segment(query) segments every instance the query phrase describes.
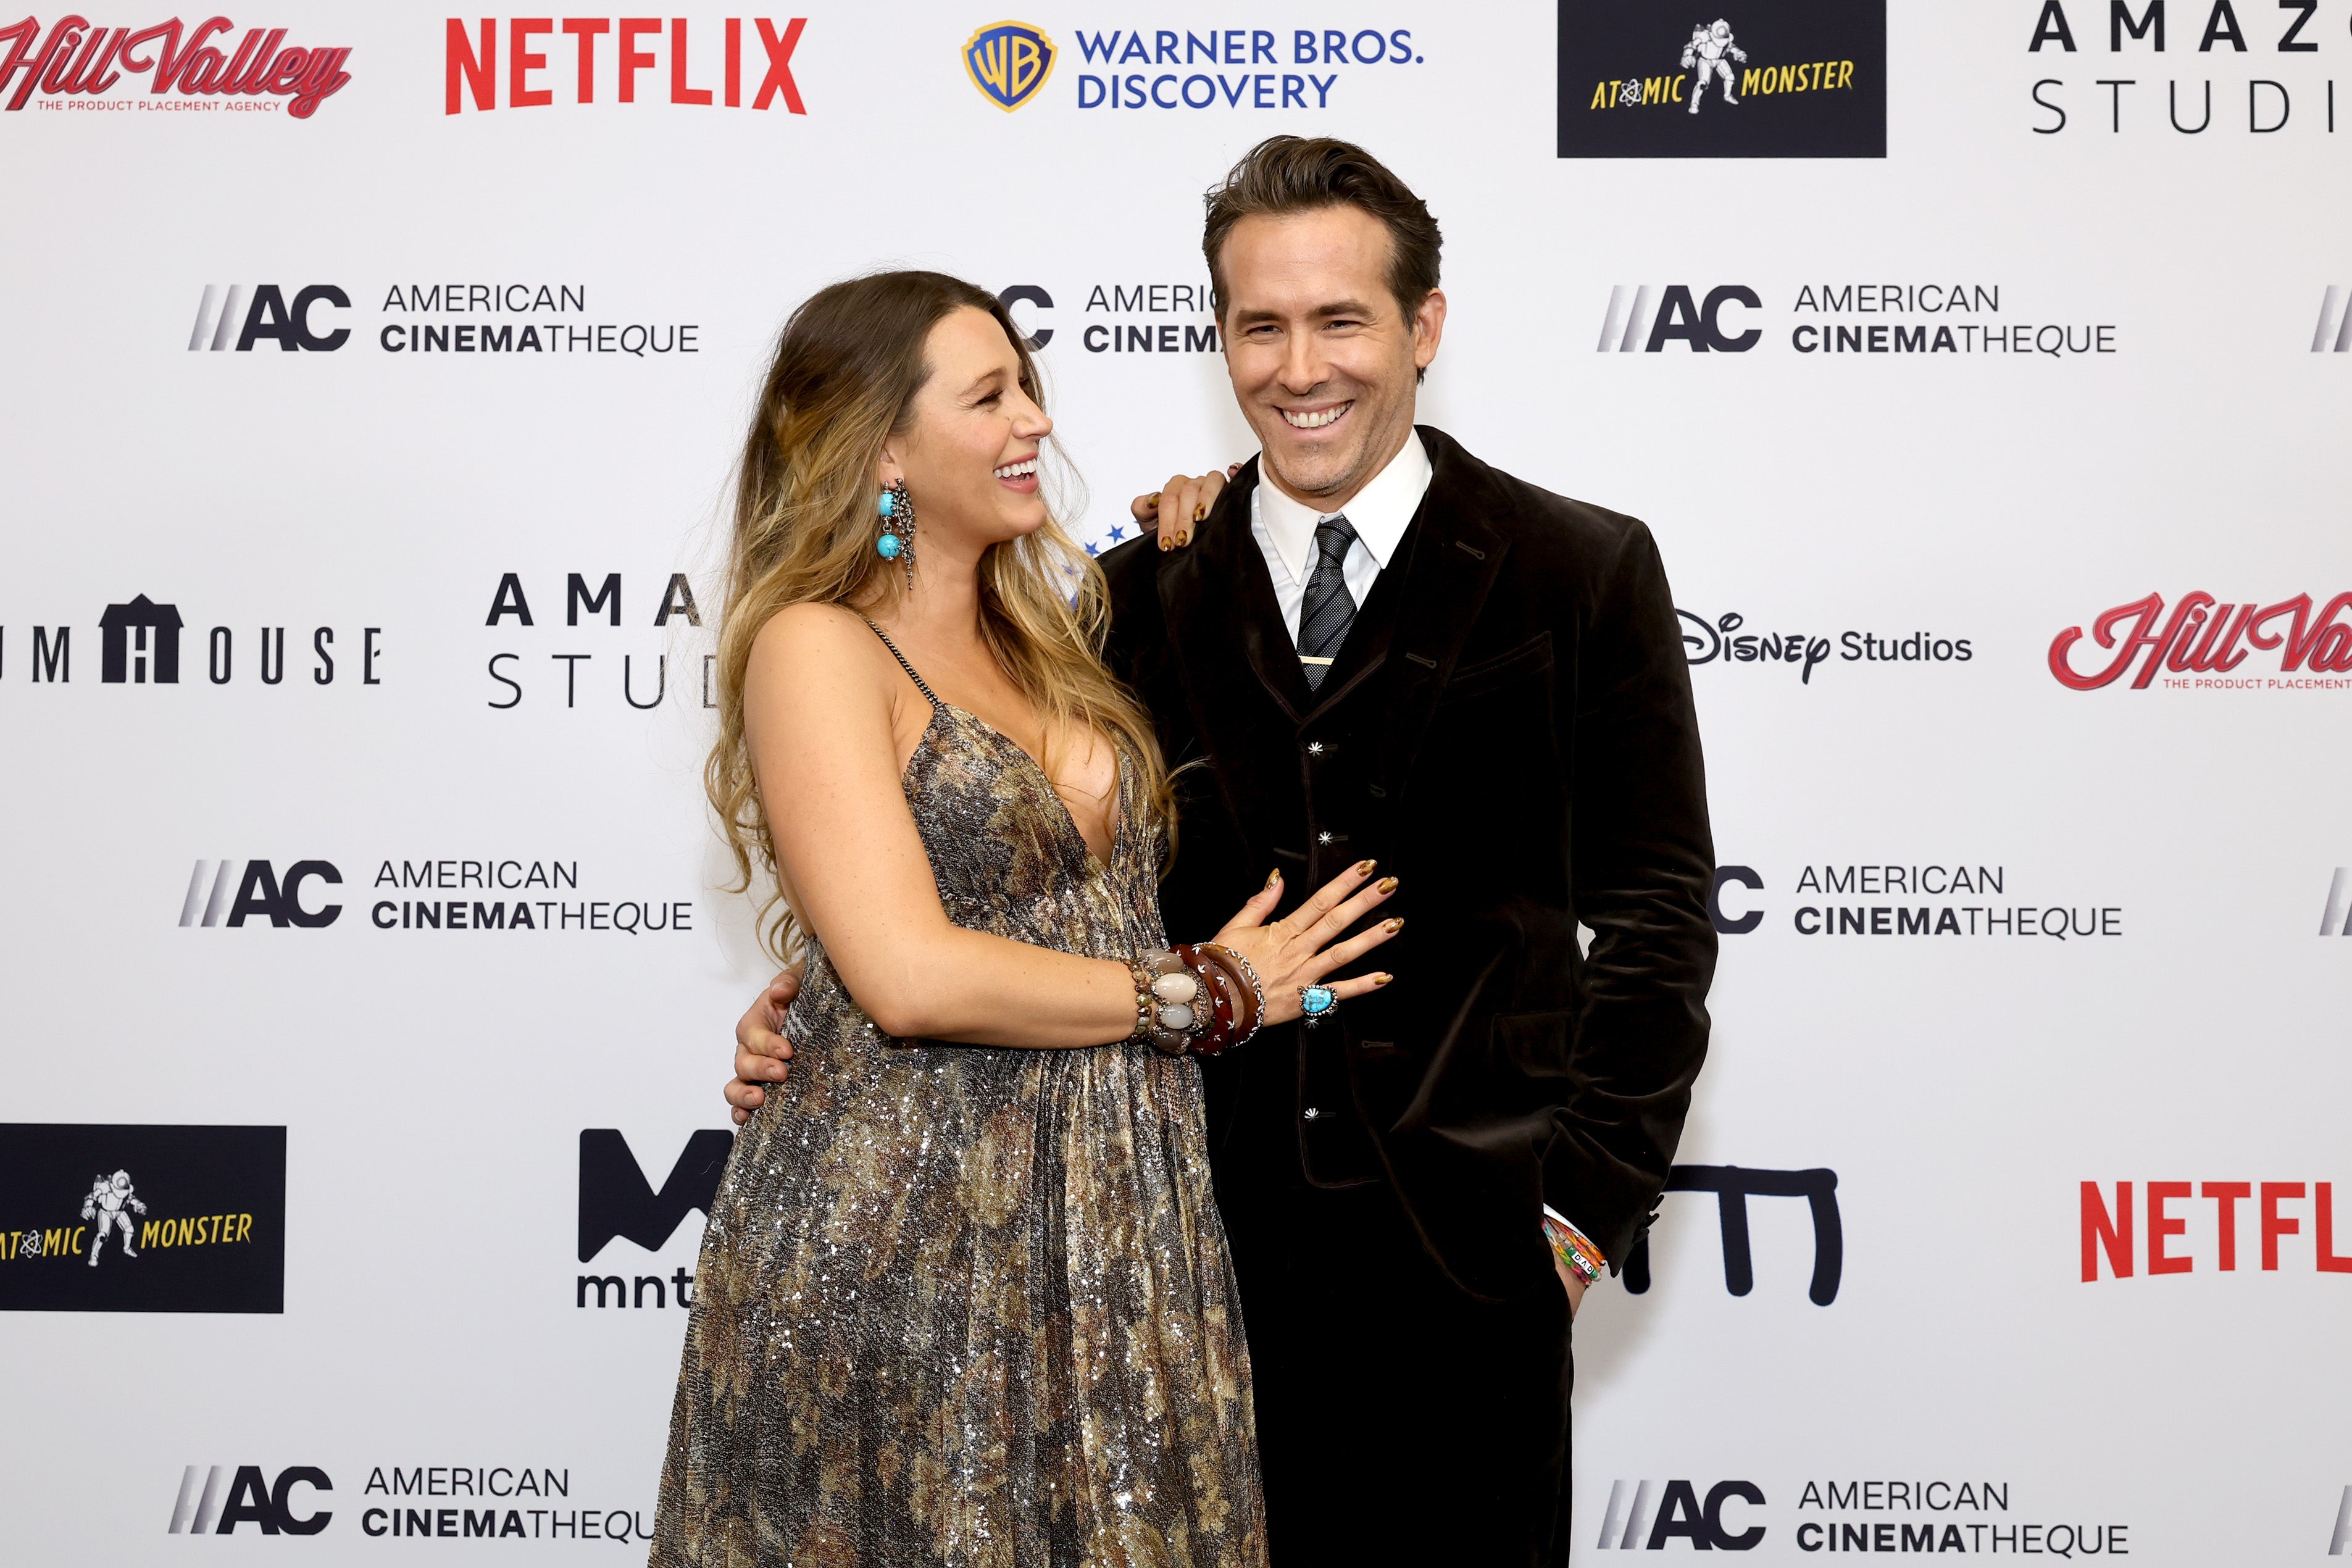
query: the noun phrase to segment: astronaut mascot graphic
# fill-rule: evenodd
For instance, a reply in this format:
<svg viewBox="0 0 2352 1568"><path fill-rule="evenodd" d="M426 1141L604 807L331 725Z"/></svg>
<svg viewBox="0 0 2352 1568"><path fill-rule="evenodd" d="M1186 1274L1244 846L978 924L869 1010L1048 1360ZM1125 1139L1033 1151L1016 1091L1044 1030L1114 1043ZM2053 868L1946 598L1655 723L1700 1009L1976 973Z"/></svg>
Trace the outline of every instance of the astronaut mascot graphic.
<svg viewBox="0 0 2352 1568"><path fill-rule="evenodd" d="M90 1251L89 1265L95 1268L111 1226L121 1226L122 1250L126 1257L138 1256L132 1243L133 1231L130 1210L144 1215L148 1206L133 1194L131 1180L126 1172L119 1169L110 1179L100 1174L81 1206L81 1217L98 1219L97 1234Z"/></svg>
<svg viewBox="0 0 2352 1568"><path fill-rule="evenodd" d="M1683 52L1680 62L1684 69L1697 68L1697 77L1688 112L1696 115L1711 79L1720 77L1722 99L1727 104L1737 104L1730 61L1745 62L1748 56L1733 42L1733 33L1727 20L1719 19L1710 26L1696 26Z"/></svg>

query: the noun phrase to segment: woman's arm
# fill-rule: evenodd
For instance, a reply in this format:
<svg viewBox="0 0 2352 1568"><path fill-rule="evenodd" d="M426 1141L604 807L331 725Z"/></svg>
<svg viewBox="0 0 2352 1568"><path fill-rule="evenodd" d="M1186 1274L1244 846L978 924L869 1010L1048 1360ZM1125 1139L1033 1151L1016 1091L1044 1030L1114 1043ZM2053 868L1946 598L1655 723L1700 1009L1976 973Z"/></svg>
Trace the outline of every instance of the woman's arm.
<svg viewBox="0 0 2352 1568"><path fill-rule="evenodd" d="M905 800L891 706L912 698L868 628L846 610L805 604L779 611L756 639L746 677L746 729L784 890L855 998L885 1032L902 1037L1048 1048L1087 1047L1125 1040L1134 1030L1138 993L1125 960L1094 960L961 928L947 919L926 852ZM1263 924L1282 897L1278 874L1215 937L1243 956L1261 980L1266 1025L1299 1017L1304 986L1325 984L1343 1000L1388 984L1386 973L1328 978L1392 936L1402 921L1388 920L1346 936L1397 889L1394 877L1371 884L1369 860L1337 875L1283 920Z"/></svg>
<svg viewBox="0 0 2352 1568"><path fill-rule="evenodd" d="M892 722L893 686L903 682L869 629L845 609L801 604L776 614L755 642L746 676L746 728L782 877L803 924L817 935L849 991L879 1027L895 1037L1035 1047L1090 1047L1125 1039L1135 1026L1135 986L1124 963L1086 958L958 927L947 919L924 847L906 802Z"/></svg>

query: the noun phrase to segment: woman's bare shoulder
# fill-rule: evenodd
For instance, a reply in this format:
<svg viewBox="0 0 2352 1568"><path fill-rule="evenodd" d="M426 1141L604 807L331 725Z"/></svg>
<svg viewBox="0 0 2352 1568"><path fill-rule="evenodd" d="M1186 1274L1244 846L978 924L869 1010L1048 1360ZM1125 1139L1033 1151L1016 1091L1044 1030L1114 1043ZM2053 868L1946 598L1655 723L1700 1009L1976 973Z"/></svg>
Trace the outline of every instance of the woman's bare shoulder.
<svg viewBox="0 0 2352 1568"><path fill-rule="evenodd" d="M881 674L877 658L887 661L887 653L865 619L856 612L839 605L806 602L786 605L772 614L756 635L750 657L749 675L795 679L842 677L867 670Z"/></svg>

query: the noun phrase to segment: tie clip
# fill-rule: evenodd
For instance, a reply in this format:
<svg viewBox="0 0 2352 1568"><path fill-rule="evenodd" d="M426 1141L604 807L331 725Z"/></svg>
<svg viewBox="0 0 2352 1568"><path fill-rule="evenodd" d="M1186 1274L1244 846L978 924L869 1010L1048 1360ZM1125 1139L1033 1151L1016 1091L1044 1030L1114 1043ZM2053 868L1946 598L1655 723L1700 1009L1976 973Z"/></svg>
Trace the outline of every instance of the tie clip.
<svg viewBox="0 0 2352 1568"><path fill-rule="evenodd" d="M1332 665L1335 661L1335 658L1326 658L1302 655L1299 661L1303 664L1323 666Z"/></svg>

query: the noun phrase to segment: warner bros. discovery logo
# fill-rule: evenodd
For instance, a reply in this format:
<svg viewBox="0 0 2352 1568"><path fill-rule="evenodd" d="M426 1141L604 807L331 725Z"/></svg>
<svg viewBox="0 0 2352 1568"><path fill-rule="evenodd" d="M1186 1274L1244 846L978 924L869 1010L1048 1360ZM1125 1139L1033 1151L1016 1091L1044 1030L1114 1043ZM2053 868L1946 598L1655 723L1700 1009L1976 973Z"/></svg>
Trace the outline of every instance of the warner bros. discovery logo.
<svg viewBox="0 0 2352 1568"><path fill-rule="evenodd" d="M969 79L988 100L1008 113L1031 101L1047 83L1058 56L1051 38L1031 24L1003 20L977 29L963 47L962 57Z"/></svg>
<svg viewBox="0 0 2352 1568"><path fill-rule="evenodd" d="M690 1211L707 1215L734 1142L730 1131L705 1129L693 1133L657 1192L651 1186L621 1131L614 1129L586 1129L579 1134L577 1259L589 1264L615 1238L625 1238L652 1254L666 1245ZM575 1307L586 1308L593 1290L596 1307L644 1308L650 1292L652 1307L690 1307L694 1275L679 1266L668 1276L579 1275L575 1288Z"/></svg>
<svg viewBox="0 0 2352 1568"><path fill-rule="evenodd" d="M1803 1197L1808 1203L1814 1242L1814 1260L1807 1298L1823 1308L1836 1300L1842 1278L1843 1250L1842 1220L1836 1196L1837 1175L1830 1169L1777 1170L1724 1165L1676 1165L1672 1167L1664 1191L1712 1193L1717 1196L1726 1288L1733 1297L1748 1297L1755 1287L1753 1255L1747 1202L1749 1197ZM1644 1237L1629 1252L1622 1268L1623 1284L1630 1294L1646 1294L1652 1282L1648 1239Z"/></svg>

